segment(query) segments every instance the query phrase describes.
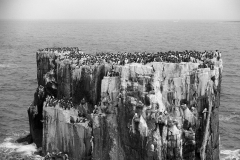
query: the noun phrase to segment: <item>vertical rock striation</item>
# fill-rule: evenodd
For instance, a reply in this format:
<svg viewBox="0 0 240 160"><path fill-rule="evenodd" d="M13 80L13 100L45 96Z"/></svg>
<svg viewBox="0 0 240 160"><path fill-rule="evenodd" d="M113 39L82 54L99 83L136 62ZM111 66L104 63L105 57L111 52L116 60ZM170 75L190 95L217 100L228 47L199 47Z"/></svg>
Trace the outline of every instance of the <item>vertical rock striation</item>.
<svg viewBox="0 0 240 160"><path fill-rule="evenodd" d="M88 64L87 58L94 59L95 57L84 53L75 48L70 51L59 51L58 49L40 50L37 53L37 66L38 88L35 94L33 105L29 110L29 114L30 132L32 137L32 141L36 143L38 147L42 147L44 155L48 152L63 152L69 155L69 159L122 160L144 160L191 159L214 160L219 159L219 125L218 116L220 101L222 66L221 58L214 59L210 59L212 65L203 67L201 61L175 63L150 61L146 64L140 63L112 63L104 60Z"/></svg>

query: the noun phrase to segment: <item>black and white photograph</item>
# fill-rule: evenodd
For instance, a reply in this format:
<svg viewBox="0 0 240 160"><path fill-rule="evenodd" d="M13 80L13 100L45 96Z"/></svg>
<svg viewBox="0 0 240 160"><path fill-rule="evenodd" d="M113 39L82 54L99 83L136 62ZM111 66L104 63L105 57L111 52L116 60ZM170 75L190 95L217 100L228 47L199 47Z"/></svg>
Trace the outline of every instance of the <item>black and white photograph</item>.
<svg viewBox="0 0 240 160"><path fill-rule="evenodd" d="M240 0L0 0L0 160L240 160Z"/></svg>

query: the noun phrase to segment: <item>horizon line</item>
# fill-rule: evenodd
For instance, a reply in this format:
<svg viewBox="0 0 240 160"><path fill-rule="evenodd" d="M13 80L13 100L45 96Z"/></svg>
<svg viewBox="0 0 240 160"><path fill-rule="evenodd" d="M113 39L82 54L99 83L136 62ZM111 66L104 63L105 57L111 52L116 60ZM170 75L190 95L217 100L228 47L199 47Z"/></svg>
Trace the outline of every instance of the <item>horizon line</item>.
<svg viewBox="0 0 240 160"><path fill-rule="evenodd" d="M240 19L117 19L119 18L115 19L111 19L105 18L107 19L102 18L96 19L88 18L90 19L85 18L87 19L76 19L72 18L71 20L71 18L67 19L55 18L57 19L44 19L36 18L38 19L22 18L23 19L19 18L0 18L0 20L17 20L22 21L26 20L37 21L65 21L82 20L118 20L122 21L120 20L129 21L138 21L136 20L143 21L240 21Z"/></svg>

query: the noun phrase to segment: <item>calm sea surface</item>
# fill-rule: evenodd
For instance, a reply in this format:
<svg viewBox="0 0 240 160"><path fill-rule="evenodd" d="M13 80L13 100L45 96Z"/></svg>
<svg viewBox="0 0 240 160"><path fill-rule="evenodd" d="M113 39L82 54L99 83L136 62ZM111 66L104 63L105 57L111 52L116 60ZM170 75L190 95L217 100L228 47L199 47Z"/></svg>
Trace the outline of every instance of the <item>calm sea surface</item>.
<svg viewBox="0 0 240 160"><path fill-rule="evenodd" d="M172 21L133 21L122 20L116 21L98 20L92 21L88 20L70 21L2 21L0 23L0 155L6 152L11 153L31 155L34 150L34 146L21 146L12 142L16 138L27 133L29 128L27 113L27 109L33 99L33 95L37 86L36 61L36 57L35 53L39 48L54 47L62 47L66 46L73 47L78 47L87 53L94 53L98 51L110 51L114 52L123 51L131 52L136 51L147 51L152 52L175 50L173 51L194 50L202 51L207 50L221 50L224 64L221 99L220 113L219 117L220 123L221 158L240 157L240 22L223 21L180 21L176 22Z"/></svg>

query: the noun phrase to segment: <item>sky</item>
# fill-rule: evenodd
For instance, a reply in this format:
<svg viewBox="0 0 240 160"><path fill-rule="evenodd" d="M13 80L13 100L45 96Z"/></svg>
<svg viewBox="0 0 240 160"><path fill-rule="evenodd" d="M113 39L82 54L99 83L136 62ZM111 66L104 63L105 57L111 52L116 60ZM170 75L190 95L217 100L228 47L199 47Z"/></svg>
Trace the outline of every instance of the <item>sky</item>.
<svg viewBox="0 0 240 160"><path fill-rule="evenodd" d="M0 19L169 19L180 20L184 19L209 20L240 20L240 0L0 0Z"/></svg>

